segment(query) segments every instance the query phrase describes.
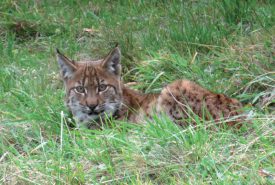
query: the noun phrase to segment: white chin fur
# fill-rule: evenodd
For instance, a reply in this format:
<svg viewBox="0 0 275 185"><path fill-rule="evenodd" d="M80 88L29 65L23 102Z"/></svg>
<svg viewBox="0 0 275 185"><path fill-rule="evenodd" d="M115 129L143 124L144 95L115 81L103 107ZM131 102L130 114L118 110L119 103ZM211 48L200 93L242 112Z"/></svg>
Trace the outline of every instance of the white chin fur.
<svg viewBox="0 0 275 185"><path fill-rule="evenodd" d="M97 121L100 117L108 117L112 116L115 111L116 111L115 104L108 104L107 106L106 104L105 110L104 112L98 115L89 115L85 113L84 113L80 110L72 110L73 115L76 120L78 127L81 125L86 125L92 123L93 121Z"/></svg>

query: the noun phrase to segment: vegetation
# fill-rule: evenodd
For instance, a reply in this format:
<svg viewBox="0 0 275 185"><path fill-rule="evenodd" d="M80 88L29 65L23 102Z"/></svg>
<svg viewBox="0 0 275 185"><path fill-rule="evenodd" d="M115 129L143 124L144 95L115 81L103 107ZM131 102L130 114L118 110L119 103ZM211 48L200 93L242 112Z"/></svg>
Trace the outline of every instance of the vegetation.
<svg viewBox="0 0 275 185"><path fill-rule="evenodd" d="M171 184L274 184L275 178L274 132L275 68L275 3L271 0L220 0L181 1L177 0L118 0L114 1L102 0L89 1L59 0L40 1L14 0L1 0L0 5L0 65L0 184ZM63 102L64 96L63 84L60 79L54 51L56 47L72 58L97 58L105 55L118 42L122 50L123 78L125 83L134 82L133 88L148 92L158 92L166 84L176 79L183 78L190 79L215 92L223 93L241 100L252 117L252 123L245 125L239 130L227 128L215 130L206 128L210 123L202 123L198 120L197 127L180 128L167 119L155 117L145 125L128 123L112 120L100 130L76 130L66 125L71 119Z"/></svg>

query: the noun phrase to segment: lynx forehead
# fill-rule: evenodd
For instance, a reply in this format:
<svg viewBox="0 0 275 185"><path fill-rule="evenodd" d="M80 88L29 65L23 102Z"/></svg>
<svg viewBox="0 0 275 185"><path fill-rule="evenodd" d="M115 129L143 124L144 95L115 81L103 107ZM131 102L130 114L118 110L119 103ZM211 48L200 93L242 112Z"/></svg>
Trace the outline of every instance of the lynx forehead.
<svg viewBox="0 0 275 185"><path fill-rule="evenodd" d="M68 108L71 112L78 123L81 125L104 123L106 118L113 117L117 119L122 119L133 122L143 122L144 117L149 117L153 114L165 114L178 125L186 125L187 119L191 118L195 114L205 120L213 120L218 122L222 119L227 119L237 117L239 118L227 121L228 125L240 124L244 118L240 116L242 106L240 102L235 99L230 98L222 94L217 94L207 90L195 83L188 80L178 80L168 85L158 94L143 94L125 87L121 80L121 67L120 63L121 53L117 46L105 57L101 60L76 62L66 57L57 50L57 58L66 91L66 103Z"/></svg>

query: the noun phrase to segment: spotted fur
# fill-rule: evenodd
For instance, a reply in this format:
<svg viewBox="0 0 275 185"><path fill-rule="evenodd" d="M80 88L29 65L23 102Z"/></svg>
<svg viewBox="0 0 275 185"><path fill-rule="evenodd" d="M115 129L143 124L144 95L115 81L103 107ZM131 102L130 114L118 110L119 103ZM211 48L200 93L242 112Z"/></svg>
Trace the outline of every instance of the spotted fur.
<svg viewBox="0 0 275 185"><path fill-rule="evenodd" d="M206 120L214 120L218 122L222 119L228 119L234 117L238 117L241 113L242 104L235 99L230 98L222 94L216 94L205 89L191 81L185 80L178 80L168 85L158 94L143 94L125 87L121 80L120 51L117 46L103 59L95 61L83 61L75 62L62 54L57 49L57 58L66 91L66 104L76 120L81 125L87 125L93 123L103 123L106 118L112 117L116 119L122 119L133 122L140 123L154 114L166 114L177 124L186 126L187 120L197 115ZM239 123L244 119L239 118L227 122L230 126Z"/></svg>

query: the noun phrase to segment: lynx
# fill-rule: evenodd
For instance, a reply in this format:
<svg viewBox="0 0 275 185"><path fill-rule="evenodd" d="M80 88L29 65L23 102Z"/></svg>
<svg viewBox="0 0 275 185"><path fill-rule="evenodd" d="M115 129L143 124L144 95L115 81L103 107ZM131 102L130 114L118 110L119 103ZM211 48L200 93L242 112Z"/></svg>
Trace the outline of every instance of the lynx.
<svg viewBox="0 0 275 185"><path fill-rule="evenodd" d="M57 49L56 52L62 78L64 82L66 93L66 98L65 102L69 110L72 114L78 124L87 126L95 124L103 124L105 119L111 117L115 119L138 123L144 122L144 120L150 118L153 114L157 114L161 115L165 114L175 123L183 126L189 123L185 120L192 118L195 115L205 120L214 120L218 123L222 119L229 119L233 117L239 117L226 123L230 126L239 125L242 120L240 117L242 106L240 102L235 99L230 98L222 94L217 94L205 89L192 81L186 80L178 80L164 87L160 93L152 94L143 94L127 87L123 83L121 79L121 53L119 48L115 47L105 58L94 61L82 61L76 62L68 58Z"/></svg>

